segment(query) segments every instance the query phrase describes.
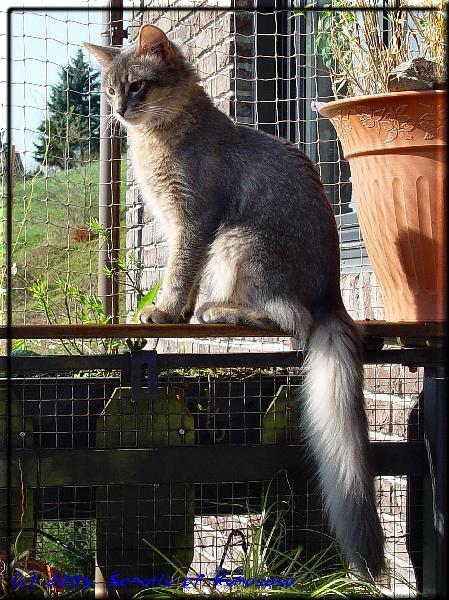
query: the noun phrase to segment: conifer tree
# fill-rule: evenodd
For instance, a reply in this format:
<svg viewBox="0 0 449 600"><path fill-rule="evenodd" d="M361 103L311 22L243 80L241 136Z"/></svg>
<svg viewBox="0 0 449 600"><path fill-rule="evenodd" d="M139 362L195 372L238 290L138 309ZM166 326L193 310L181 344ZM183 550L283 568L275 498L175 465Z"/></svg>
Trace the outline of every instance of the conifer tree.
<svg viewBox="0 0 449 600"><path fill-rule="evenodd" d="M45 164L71 168L75 162L94 156L98 156L99 144L99 114L100 110L99 81L99 72L93 70L85 60L81 48L70 61L68 66L60 69L58 82L51 89L50 97L47 106L47 118L38 126L39 136L35 145L34 159L41 164L45 159Z"/></svg>

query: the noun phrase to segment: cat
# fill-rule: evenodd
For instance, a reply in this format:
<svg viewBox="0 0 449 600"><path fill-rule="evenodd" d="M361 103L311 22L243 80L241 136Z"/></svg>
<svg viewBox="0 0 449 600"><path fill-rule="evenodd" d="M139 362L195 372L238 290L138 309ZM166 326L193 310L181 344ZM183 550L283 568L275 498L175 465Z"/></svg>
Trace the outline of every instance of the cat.
<svg viewBox="0 0 449 600"><path fill-rule="evenodd" d="M335 219L318 174L312 162L292 144L249 127L238 125L216 108L200 84L198 75L181 51L157 26L142 25L136 42L123 49L85 44L101 65L104 88L116 118L126 127L133 169L145 202L150 204L168 239L169 256L162 294L157 304L144 309L139 316L144 323L175 323L189 320L194 313L199 287L209 290L209 300L195 311L199 322L243 324L282 330L307 342L304 370L304 398L302 418L312 456L316 464L331 527L349 562L362 574L376 578L384 568L383 536L375 502L374 479L370 453L367 420L364 408L362 346L359 332L342 303L339 279L339 243Z"/></svg>

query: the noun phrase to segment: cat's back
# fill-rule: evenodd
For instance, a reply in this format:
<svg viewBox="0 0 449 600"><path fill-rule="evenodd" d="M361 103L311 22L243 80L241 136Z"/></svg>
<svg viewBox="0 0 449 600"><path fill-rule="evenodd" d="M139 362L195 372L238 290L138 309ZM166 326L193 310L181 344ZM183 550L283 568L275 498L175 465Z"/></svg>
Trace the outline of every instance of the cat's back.
<svg viewBox="0 0 449 600"><path fill-rule="evenodd" d="M229 161L232 174L238 173L237 179L242 206L247 206L251 211L255 201L259 208L264 207L267 211L275 209L287 218L297 215L299 210L317 212L318 218L322 215L327 221L330 216L330 206L318 173L312 161L293 144L283 139L243 125L237 125L238 141L234 146L229 148Z"/></svg>
<svg viewBox="0 0 449 600"><path fill-rule="evenodd" d="M292 143L282 138L264 132L245 125L238 125L237 128L239 134L240 144L242 151L242 155L246 156L251 170L251 165L256 169L260 171L262 167L268 169L267 174L277 173L279 175L285 175L290 179L296 177L298 167L310 173L315 181L320 184L320 180L314 165L312 161L300 150Z"/></svg>

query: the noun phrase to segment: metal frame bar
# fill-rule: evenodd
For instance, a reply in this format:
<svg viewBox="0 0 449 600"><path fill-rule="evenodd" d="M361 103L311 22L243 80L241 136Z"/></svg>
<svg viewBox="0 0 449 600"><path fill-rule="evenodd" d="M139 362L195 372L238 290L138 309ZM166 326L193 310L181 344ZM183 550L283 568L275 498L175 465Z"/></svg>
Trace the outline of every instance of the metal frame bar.
<svg viewBox="0 0 449 600"><path fill-rule="evenodd" d="M446 376L443 368L426 367L424 380L422 409L424 414L424 441L427 454L426 467L423 482L423 592L432 597L448 597L447 544L447 437L448 432L447 415Z"/></svg>
<svg viewBox="0 0 449 600"><path fill-rule="evenodd" d="M99 247L98 262L98 294L102 301L105 313L111 316L111 323L117 323L119 316L119 281L116 261L119 257L120 243L120 198L121 170L121 141L118 125L109 126L110 107L103 89L100 99L100 129L99 214L99 223L110 235L109 239ZM110 0L108 8L103 11L103 24L101 36L103 45L121 46L124 38L123 25L123 5L122 0ZM114 273L112 277L107 277L104 270L105 267Z"/></svg>
<svg viewBox="0 0 449 600"><path fill-rule="evenodd" d="M132 371L132 362L143 356L156 355L154 351L139 351L115 355L29 356L22 356L0 357L0 370L6 370L9 363L12 372L64 371L71 370L88 370L95 369ZM277 366L282 367L301 367L303 360L303 352L252 353L179 354L157 354L157 370L183 368L214 368L247 367L261 368ZM381 363L396 364L401 364L414 367L425 365L442 365L445 361L444 353L438 348L426 349L393 349L365 351L364 364L377 364Z"/></svg>

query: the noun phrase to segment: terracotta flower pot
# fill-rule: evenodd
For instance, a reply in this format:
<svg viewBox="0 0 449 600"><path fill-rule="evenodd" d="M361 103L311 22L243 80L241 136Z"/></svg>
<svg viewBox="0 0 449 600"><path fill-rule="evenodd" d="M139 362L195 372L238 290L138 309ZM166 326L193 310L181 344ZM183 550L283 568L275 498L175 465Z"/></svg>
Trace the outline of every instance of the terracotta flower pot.
<svg viewBox="0 0 449 600"><path fill-rule="evenodd" d="M384 302L386 320L394 321L445 321L445 176L446 150L445 129L446 113L445 108L446 90L401 92L358 97L326 103L319 108L320 115L330 119L338 134L345 156L349 160L360 227L370 260L376 274Z"/></svg>

